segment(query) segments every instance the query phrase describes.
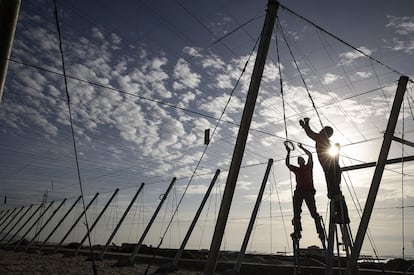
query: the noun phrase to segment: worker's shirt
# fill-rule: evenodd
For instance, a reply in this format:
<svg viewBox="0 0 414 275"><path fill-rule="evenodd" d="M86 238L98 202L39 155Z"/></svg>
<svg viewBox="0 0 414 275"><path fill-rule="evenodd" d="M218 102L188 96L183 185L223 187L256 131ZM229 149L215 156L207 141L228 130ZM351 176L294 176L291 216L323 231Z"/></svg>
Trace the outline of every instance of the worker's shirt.
<svg viewBox="0 0 414 275"><path fill-rule="evenodd" d="M293 166L291 170L295 173L296 181L297 185L296 186L296 190L299 191L314 191L313 176L313 167L312 163L307 163L307 164L301 167L299 167Z"/></svg>
<svg viewBox="0 0 414 275"><path fill-rule="evenodd" d="M326 169L335 165L335 158L330 155L329 152L331 145L330 140L326 138L321 135L315 135L314 139L316 143L316 150L318 158L319 161L323 169Z"/></svg>

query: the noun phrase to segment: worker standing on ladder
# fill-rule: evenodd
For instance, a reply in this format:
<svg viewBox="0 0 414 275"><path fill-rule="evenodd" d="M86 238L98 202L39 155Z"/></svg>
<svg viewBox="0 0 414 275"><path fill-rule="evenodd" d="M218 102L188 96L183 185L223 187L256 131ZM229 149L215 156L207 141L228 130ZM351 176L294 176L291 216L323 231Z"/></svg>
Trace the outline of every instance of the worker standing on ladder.
<svg viewBox="0 0 414 275"><path fill-rule="evenodd" d="M339 144L335 144L332 148L330 138L333 133L332 127L328 126L323 127L319 133L314 132L309 125L309 118L305 118L299 121L300 125L305 131L308 137L314 140L316 144L316 150L319 161L323 169L325 176L327 185L328 197L330 200L334 199L335 205L335 221L339 224L349 224L349 220L347 207L340 188L341 178L341 170L339 164Z"/></svg>
<svg viewBox="0 0 414 275"><path fill-rule="evenodd" d="M297 146L304 151L309 158L306 164L304 157L299 156L297 160L299 165L298 167L290 164L290 155L291 149L286 143L285 145L287 152L286 160L285 162L287 167L295 174L296 180L296 186L293 198L294 216L292 222L294 227L294 231L291 235L292 238L300 239L302 230L301 221L302 204L304 200L315 222L316 230L322 242L325 240L325 234L321 222L321 218L317 212L315 201L315 190L313 182L313 161L312 154L309 150L305 149L300 142Z"/></svg>

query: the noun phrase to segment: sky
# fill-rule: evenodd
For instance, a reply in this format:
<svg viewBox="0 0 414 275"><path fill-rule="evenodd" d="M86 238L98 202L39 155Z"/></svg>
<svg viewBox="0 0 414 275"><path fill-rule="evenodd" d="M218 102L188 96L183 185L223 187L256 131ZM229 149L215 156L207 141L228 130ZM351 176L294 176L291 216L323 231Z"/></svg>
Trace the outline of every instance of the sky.
<svg viewBox="0 0 414 275"><path fill-rule="evenodd" d="M137 242L173 177L178 178L145 242L156 246L163 237L163 247L178 247L217 169L221 172L187 248L203 249L209 247L232 156L256 55L258 39L264 22L267 1L226 0L198 1L181 0L160 2L156 1L57 1L71 114L68 107L53 1L22 1L0 112L0 196L8 199L0 206L0 210L39 204L42 200L60 202L66 197L65 210L83 192L86 204L99 191L99 197L88 214L88 220L93 221L116 188L120 189L92 236L94 243L104 243L142 182L146 184L115 239L115 243ZM344 166L377 161L400 74L414 77L414 21L412 1L359 1L294 0L280 2L309 22L280 7L270 47L223 242L222 249L236 250L240 248L269 158L274 161L248 251L271 253L291 251L292 193L295 187L294 178L285 166L286 151L283 144L286 139L302 144L314 153L314 177L318 212L327 220L326 186L313 143L299 126L298 120L308 116L313 130L319 131L321 124L334 127L333 142L341 143L340 162ZM413 163L386 166L362 252L379 256L414 257L414 208ZM351 229L355 236L375 168L366 168L343 173L342 188L350 211ZM414 142L413 84L409 83L395 133L398 137ZM301 246L319 245L312 219L304 204L302 218L304 231ZM413 148L392 142L389 159L413 155ZM68 227L82 208L78 205L62 227ZM68 239L75 241L85 231L81 224ZM210 129L210 144L204 145L205 129ZM304 152L292 151L291 164ZM64 233L62 228L51 240L56 242ZM281 82L278 63L278 52L280 60Z"/></svg>

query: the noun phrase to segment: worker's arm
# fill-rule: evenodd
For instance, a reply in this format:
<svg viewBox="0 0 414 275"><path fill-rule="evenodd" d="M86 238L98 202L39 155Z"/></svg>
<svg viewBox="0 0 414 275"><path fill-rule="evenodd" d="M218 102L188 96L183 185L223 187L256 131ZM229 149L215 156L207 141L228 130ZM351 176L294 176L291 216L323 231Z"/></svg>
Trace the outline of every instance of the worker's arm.
<svg viewBox="0 0 414 275"><path fill-rule="evenodd" d="M289 147L287 146L286 145L287 155L285 161L286 166L291 170L293 171L294 167L294 166L290 164L290 151L291 151Z"/></svg>
<svg viewBox="0 0 414 275"><path fill-rule="evenodd" d="M304 129L306 134L312 139L316 141L318 134L316 133L310 128L309 123L309 118L304 118L304 119L299 121L300 126Z"/></svg>
<svg viewBox="0 0 414 275"><path fill-rule="evenodd" d="M302 143L299 143L298 146L300 148L305 152L308 157L308 164L312 163L313 165L313 160L312 153L304 147L303 147Z"/></svg>

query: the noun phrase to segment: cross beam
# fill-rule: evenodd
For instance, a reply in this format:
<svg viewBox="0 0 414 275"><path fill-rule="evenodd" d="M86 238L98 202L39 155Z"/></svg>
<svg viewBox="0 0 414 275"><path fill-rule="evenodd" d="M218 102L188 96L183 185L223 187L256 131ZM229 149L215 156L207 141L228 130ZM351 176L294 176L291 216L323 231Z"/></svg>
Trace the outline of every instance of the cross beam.
<svg viewBox="0 0 414 275"><path fill-rule="evenodd" d="M393 136L392 140L393 138L393 140L404 144L409 146L414 147L414 143L400 138L395 136Z"/></svg>
<svg viewBox="0 0 414 275"><path fill-rule="evenodd" d="M377 162L367 162L369 163L364 163L356 165L347 166L345 167L341 167L341 172L354 170L372 167L375 167L377 164ZM407 157L396 158L387 160L385 164L392 164L410 161L414 161L414 156L405 156Z"/></svg>

